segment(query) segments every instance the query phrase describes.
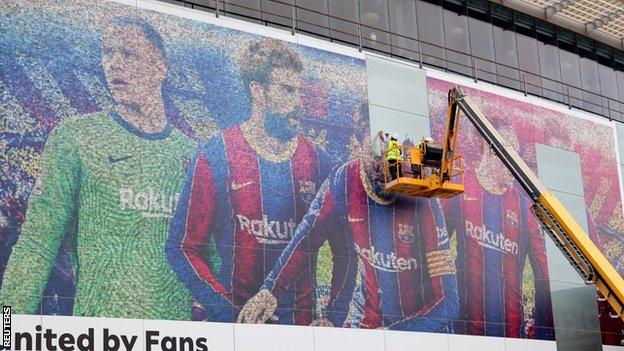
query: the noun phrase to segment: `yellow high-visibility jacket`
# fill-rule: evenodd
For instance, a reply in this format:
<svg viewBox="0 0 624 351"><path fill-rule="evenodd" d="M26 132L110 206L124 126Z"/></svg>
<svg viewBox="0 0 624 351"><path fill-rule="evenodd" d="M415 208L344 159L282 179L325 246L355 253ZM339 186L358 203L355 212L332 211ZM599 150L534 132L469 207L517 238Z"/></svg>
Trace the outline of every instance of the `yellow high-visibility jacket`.
<svg viewBox="0 0 624 351"><path fill-rule="evenodd" d="M401 160L401 147L397 140L390 140L389 145L388 143L388 148L387 152L386 157L388 161L395 160Z"/></svg>

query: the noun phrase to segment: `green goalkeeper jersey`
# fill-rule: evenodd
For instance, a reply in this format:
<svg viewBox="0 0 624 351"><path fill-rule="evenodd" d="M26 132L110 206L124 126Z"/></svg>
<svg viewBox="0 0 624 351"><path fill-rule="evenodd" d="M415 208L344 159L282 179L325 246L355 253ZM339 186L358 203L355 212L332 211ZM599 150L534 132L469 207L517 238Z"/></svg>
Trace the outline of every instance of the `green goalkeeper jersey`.
<svg viewBox="0 0 624 351"><path fill-rule="evenodd" d="M31 195L25 221L18 240L8 261L0 294L0 303L13 306L13 313L37 314L37 308L63 239L67 235L75 235L76 273L77 286L74 307L74 315L154 319L191 319L191 296L167 263L164 250L171 218L176 206L185 176L185 167L196 151L196 145L192 140L170 126L160 133L143 133L111 111L85 116L63 123L52 132L46 144L42 159L42 169Z"/></svg>

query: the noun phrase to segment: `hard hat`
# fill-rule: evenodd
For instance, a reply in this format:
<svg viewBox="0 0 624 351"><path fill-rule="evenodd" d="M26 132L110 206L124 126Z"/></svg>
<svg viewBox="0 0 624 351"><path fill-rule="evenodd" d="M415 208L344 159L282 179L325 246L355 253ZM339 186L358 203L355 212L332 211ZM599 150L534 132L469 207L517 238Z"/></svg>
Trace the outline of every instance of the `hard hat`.
<svg viewBox="0 0 624 351"><path fill-rule="evenodd" d="M391 134L391 138L392 138L396 140L400 139L399 138L399 137L398 133L393 133Z"/></svg>
<svg viewBox="0 0 624 351"><path fill-rule="evenodd" d="M428 143L432 143L434 141L433 138L429 137L425 137L427 138L424 138L424 141Z"/></svg>

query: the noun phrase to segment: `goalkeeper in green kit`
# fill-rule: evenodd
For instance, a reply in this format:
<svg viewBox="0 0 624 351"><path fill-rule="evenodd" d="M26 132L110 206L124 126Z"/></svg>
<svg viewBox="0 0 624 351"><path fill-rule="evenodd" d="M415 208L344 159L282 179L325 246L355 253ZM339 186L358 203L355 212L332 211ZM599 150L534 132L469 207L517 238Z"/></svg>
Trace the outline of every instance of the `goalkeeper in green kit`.
<svg viewBox="0 0 624 351"><path fill-rule="evenodd" d="M166 117L161 89L168 67L162 38L148 23L133 18L116 18L102 36L102 67L114 105L110 110L65 121L54 130L47 140L42 158L41 173L32 192L21 233L9 259L0 292L0 304L13 306L13 314L35 314L63 238L68 235L74 236L76 261L76 292L73 315L85 316L189 320L191 316L191 296L167 264L164 249L170 223L185 177L184 162L191 159L196 150L195 142L170 125Z"/></svg>

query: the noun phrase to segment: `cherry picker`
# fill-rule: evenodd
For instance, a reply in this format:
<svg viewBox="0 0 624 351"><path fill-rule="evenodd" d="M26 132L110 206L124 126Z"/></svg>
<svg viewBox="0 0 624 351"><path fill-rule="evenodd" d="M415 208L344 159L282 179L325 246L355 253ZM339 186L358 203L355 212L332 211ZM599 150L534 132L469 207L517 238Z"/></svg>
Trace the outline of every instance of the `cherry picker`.
<svg viewBox="0 0 624 351"><path fill-rule="evenodd" d="M460 111L465 115L527 193L532 201L531 210L557 246L586 283L595 285L601 300L606 300L615 312L611 317L624 319L624 280L571 215L553 194L546 189L537 177L509 144L501 136L470 100L460 87L456 86L448 92L447 126L446 136L441 146L430 146L430 142L422 141L417 147L407 147L408 161L412 167L413 178L401 177L394 179L386 179L386 190L417 196L446 198L454 196L463 192L461 156L455 153L459 125ZM453 182L454 177L459 180Z"/></svg>

